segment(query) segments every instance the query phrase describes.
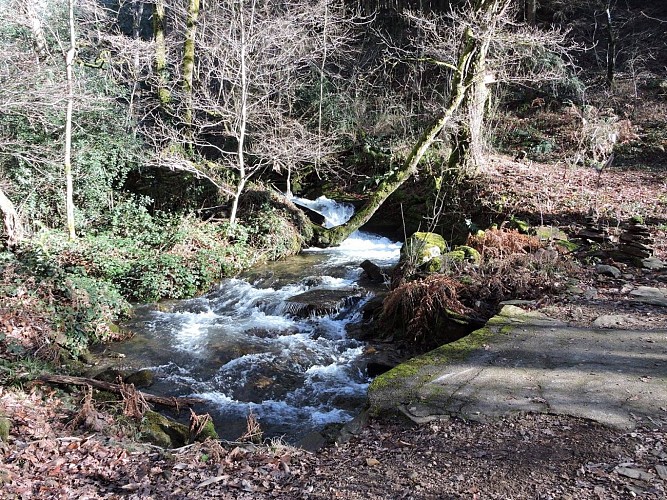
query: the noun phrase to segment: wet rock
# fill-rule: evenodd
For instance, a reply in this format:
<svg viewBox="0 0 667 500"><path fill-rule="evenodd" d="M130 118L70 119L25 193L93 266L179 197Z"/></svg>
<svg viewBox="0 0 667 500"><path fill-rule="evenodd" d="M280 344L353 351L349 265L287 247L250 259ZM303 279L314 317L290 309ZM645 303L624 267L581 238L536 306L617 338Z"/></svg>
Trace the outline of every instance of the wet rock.
<svg viewBox="0 0 667 500"><path fill-rule="evenodd" d="M325 216L305 206L299 204L299 209L303 211L310 221L317 225L323 225L325 221Z"/></svg>
<svg viewBox="0 0 667 500"><path fill-rule="evenodd" d="M374 378L386 372L399 365L402 360L395 352L386 350L378 351L377 350L368 355L366 367L366 372L369 377Z"/></svg>
<svg viewBox="0 0 667 500"><path fill-rule="evenodd" d="M319 450L325 446L327 442L324 436L318 432L310 432L303 437L295 443L295 447L303 449L310 452L315 452Z"/></svg>
<svg viewBox="0 0 667 500"><path fill-rule="evenodd" d="M595 267L596 274L598 274L615 278L621 278L622 272L617 267L609 265L604 265L600 264Z"/></svg>
<svg viewBox="0 0 667 500"><path fill-rule="evenodd" d="M361 299L361 291L356 289L316 289L288 298L285 305L285 313L304 318L311 316L324 316L330 314L335 314L343 309L352 305Z"/></svg>
<svg viewBox="0 0 667 500"><path fill-rule="evenodd" d="M146 387L150 387L154 382L155 375L152 370L146 369L142 369L130 374L125 377L124 382L127 384L134 384L135 387L139 388Z"/></svg>
<svg viewBox="0 0 667 500"><path fill-rule="evenodd" d="M369 260L365 260L359 265L364 271L366 275L372 282L379 283L384 283L387 279L387 277L380 267L376 264Z"/></svg>

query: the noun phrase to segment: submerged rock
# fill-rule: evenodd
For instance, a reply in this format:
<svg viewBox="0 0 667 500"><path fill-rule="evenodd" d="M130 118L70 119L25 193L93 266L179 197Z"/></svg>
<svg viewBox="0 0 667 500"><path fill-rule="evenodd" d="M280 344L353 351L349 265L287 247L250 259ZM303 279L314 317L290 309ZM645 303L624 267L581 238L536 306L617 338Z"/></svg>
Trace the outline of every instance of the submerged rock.
<svg viewBox="0 0 667 500"><path fill-rule="evenodd" d="M356 289L348 288L346 289L319 289L311 290L295 296L288 298L285 305L285 313L304 318L311 316L323 316L336 313L360 300L362 295L361 291Z"/></svg>

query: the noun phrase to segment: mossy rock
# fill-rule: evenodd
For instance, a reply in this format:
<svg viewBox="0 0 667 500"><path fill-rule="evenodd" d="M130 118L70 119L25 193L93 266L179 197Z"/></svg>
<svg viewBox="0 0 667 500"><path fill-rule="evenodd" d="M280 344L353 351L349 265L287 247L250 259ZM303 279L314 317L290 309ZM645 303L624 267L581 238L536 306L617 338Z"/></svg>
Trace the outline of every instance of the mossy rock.
<svg viewBox="0 0 667 500"><path fill-rule="evenodd" d="M140 428L141 435L143 440L164 448L176 448L181 447L189 443L189 430L187 426L165 416L153 411L147 411L144 416L141 423Z"/></svg>
<svg viewBox="0 0 667 500"><path fill-rule="evenodd" d="M200 432L195 438L196 441L204 441L208 439L218 440L219 438L212 420L209 420L205 425Z"/></svg>
<svg viewBox="0 0 667 500"><path fill-rule="evenodd" d="M138 388L147 387L151 386L153 384L155 376L152 370L146 369L142 369L126 376L124 380L125 384L134 384L134 386Z"/></svg>
<svg viewBox="0 0 667 500"><path fill-rule="evenodd" d="M4 442L8 441L9 436L12 426L12 421L8 418L0 415L0 441Z"/></svg>
<svg viewBox="0 0 667 500"><path fill-rule="evenodd" d="M115 368L106 368L106 369L97 374L93 377L95 380L99 380L104 382L113 383L117 383L119 376L123 381L128 372Z"/></svg>
<svg viewBox="0 0 667 500"><path fill-rule="evenodd" d="M187 426L157 412L151 411L147 411L140 425L140 430L143 440L164 448L177 448L195 441L203 441L207 439L219 439L212 420L206 423L199 434L195 436L191 436Z"/></svg>
<svg viewBox="0 0 667 500"><path fill-rule="evenodd" d="M432 273L437 273L442 271L444 262L445 262L445 258L446 254L445 255L433 258L424 263L419 267L420 271L431 274Z"/></svg>
<svg viewBox="0 0 667 500"><path fill-rule="evenodd" d="M515 229L524 234L528 234L531 227L529 223L523 220L516 218L512 217L509 222L509 227Z"/></svg>
<svg viewBox="0 0 667 500"><path fill-rule="evenodd" d="M427 272L437 272L441 270L443 261L440 257L447 251L447 243L443 237L437 233L427 232L414 232L407 240L401 249L401 261L409 260L420 266L420 269Z"/></svg>
<svg viewBox="0 0 667 500"><path fill-rule="evenodd" d="M475 249L469 246L463 245L459 245L454 248L453 252L463 252L464 256L464 260L471 262L477 265L481 262L481 256L479 252Z"/></svg>

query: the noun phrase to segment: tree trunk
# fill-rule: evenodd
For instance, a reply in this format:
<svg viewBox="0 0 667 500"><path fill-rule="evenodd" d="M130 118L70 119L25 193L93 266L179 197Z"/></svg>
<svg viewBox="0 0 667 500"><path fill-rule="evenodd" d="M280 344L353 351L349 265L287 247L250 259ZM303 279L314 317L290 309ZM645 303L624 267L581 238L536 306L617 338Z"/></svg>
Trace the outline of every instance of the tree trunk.
<svg viewBox="0 0 667 500"><path fill-rule="evenodd" d="M135 101L141 90L139 78L140 66L140 57L138 45L134 50L132 80L133 78L132 91L130 97L128 116L128 124L134 132L136 137L136 128L137 118L135 115ZM140 38L141 21L143 16L144 3L139 0L132 0L132 15L133 39L137 42Z"/></svg>
<svg viewBox="0 0 667 500"><path fill-rule="evenodd" d="M13 204L0 188L0 211L3 215L4 224L4 231L7 237L7 246L11 248L17 245L22 238L24 233L23 227Z"/></svg>
<svg viewBox="0 0 667 500"><path fill-rule="evenodd" d="M536 20L537 0L525 0L525 20L528 25L533 26L536 24Z"/></svg>
<svg viewBox="0 0 667 500"><path fill-rule="evenodd" d="M185 39L183 49L182 69L183 77L182 85L184 96L184 111L183 118L186 128L191 128L193 120L193 81L195 61L195 40L197 23L200 7L200 0L189 0L187 8Z"/></svg>
<svg viewBox="0 0 667 500"><path fill-rule="evenodd" d="M72 128L72 121L74 94L73 77L73 66L76 49L75 29L74 20L74 0L68 0L69 13L68 15L70 38L70 45L66 57L67 99L66 119L65 128L65 147L64 170L66 182L66 222L69 238L72 240L76 238L74 215L73 188L73 180L71 158Z"/></svg>
<svg viewBox="0 0 667 500"><path fill-rule="evenodd" d="M416 172L420 160L442 130L450 121L454 115L467 101L473 103L480 90L479 85L485 85L484 78L486 55L493 29L488 29L484 38L476 37L473 30L469 25L464 32L455 70L453 74L447 106L441 117L424 132L401 168L393 175L379 184L376 191L372 194L366 203L346 224L329 229L315 226L312 245L326 247L338 245L369 220L386 199ZM478 0L474 5L475 12L473 15L479 16L493 23L506 12L511 0ZM471 127L468 121L465 125L449 161L450 167L459 168L464 159L461 155L470 149ZM481 129L481 122L478 126Z"/></svg>
<svg viewBox="0 0 667 500"><path fill-rule="evenodd" d="M167 86L167 53L165 35L165 7L164 0L156 0L153 11L153 32L155 44L155 68L157 79L157 94L160 105L163 110L167 108L171 100L171 94Z"/></svg>
<svg viewBox="0 0 667 500"><path fill-rule="evenodd" d="M607 52L607 72L606 79L608 88L612 89L614 81L616 61L616 40L612 24L611 9L611 2L609 2L605 11L607 26L608 37Z"/></svg>
<svg viewBox="0 0 667 500"><path fill-rule="evenodd" d="M473 37L472 31L469 27L464 34L464 42L471 54L467 77L470 78L470 83L466 87L464 98L461 106L465 111L462 121L451 135L450 140L452 147L452 151L448 160L448 167L451 172L462 172L475 170L481 162L482 138L484 121L489 94L485 75L486 57L488 51L489 39L479 40Z"/></svg>
<svg viewBox="0 0 667 500"><path fill-rule="evenodd" d="M237 187L230 215L230 227L236 224L238 206L239 200L249 176L247 173L245 153L245 146L248 115L248 96L249 90L246 55L247 47L246 26L244 12L244 6L241 2L239 8L240 40L241 44L239 66L241 86L241 99L239 113L237 136L237 165L239 178L237 182ZM252 19L248 20L251 24Z"/></svg>

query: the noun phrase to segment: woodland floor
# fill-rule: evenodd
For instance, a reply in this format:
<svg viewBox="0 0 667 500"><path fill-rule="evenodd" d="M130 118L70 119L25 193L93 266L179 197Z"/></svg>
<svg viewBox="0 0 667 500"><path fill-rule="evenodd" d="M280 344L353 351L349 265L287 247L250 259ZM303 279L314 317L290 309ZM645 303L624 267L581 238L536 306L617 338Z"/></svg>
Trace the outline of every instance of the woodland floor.
<svg viewBox="0 0 667 500"><path fill-rule="evenodd" d="M8 442L0 442L0 498L140 498L267 498L420 499L469 498L570 498L574 499L663 498L667 496L667 402L663 413L650 420L638 422L635 431L622 431L579 419L556 415L520 415L485 424L452 419L419 426L392 420L374 420L349 442L312 453L285 446L276 441L260 447L230 443L209 442L169 451L136 442L128 426L114 421L100 405L91 416L100 432L72 425L87 418L77 418L79 395L67 397L45 386L35 386L29 392L0 387L0 412L12 421ZM519 164L506 160L493 162L490 185L518 204L516 212L541 211L550 222L579 224L581 208L596 200L626 215L636 211L652 214L656 256L667 257L667 201L664 175L654 171L616 170L602 173L604 182L598 188L596 174L590 170ZM667 271L647 271L620 265L625 277L616 280L595 274L585 263L575 276L588 294L546 298L534 305L555 318L586 326L600 314L624 312L645 328L667 328L667 308L630 303L623 295L623 287L643 285L665 287ZM531 206L538 198L527 193L545 191L543 206ZM560 213L547 213L549 208L559 207Z"/></svg>

